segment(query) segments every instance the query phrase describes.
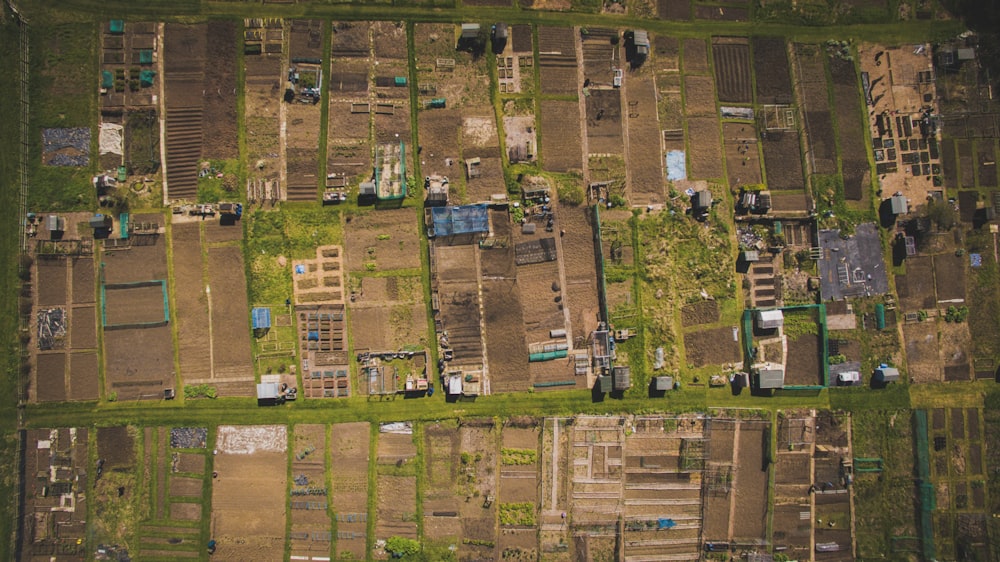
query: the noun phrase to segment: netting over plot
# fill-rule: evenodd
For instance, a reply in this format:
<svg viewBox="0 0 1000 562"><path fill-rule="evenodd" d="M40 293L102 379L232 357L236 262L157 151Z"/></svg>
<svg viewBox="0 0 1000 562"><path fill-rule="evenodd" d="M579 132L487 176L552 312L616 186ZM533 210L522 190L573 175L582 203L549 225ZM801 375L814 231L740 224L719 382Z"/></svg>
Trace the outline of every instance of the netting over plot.
<svg viewBox="0 0 1000 562"><path fill-rule="evenodd" d="M124 126L105 122L100 125L99 145L100 149L100 154L109 154L123 155L123 134Z"/></svg>
<svg viewBox="0 0 1000 562"><path fill-rule="evenodd" d="M484 233L489 231L488 207L484 204L472 205L440 207L431 208L431 212L434 236L445 236L475 233Z"/></svg>

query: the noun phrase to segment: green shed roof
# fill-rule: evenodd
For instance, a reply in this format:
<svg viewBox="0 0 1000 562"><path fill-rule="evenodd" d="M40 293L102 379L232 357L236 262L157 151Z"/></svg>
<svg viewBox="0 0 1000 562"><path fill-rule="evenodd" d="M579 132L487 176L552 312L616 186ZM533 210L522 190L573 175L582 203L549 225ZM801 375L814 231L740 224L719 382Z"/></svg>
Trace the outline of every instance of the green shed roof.
<svg viewBox="0 0 1000 562"><path fill-rule="evenodd" d="M120 34L124 33L124 21L120 19L115 19L110 21L109 29L111 33Z"/></svg>

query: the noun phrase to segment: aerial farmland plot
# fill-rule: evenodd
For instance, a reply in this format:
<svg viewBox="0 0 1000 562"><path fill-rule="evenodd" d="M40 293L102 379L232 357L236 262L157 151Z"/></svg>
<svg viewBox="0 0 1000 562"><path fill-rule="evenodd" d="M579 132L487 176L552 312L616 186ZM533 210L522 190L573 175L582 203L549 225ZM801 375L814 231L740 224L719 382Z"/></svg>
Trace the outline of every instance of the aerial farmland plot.
<svg viewBox="0 0 1000 562"><path fill-rule="evenodd" d="M374 61L372 53L371 22L333 22L331 26L331 70L326 82L329 93L329 116L327 150L327 174L353 179L363 177L370 172L371 158L371 123L373 114L370 96L371 89L370 76Z"/></svg>
<svg viewBox="0 0 1000 562"><path fill-rule="evenodd" d="M284 38L284 22L279 19L253 19L244 21L244 59L245 115L247 159L252 165L251 179L279 183L276 187L272 184L265 199L272 200L280 199L287 178L282 156L284 151L281 133L282 121L280 114L283 78L282 57Z"/></svg>
<svg viewBox="0 0 1000 562"><path fill-rule="evenodd" d="M285 114L285 138L287 185L287 200L300 201L311 201L316 199L319 171L317 154L321 120L320 89L324 87L325 73L328 66L323 63L323 40L328 25L321 21L293 19L287 22L288 54L290 65L290 75L284 85L296 93L291 102L286 103Z"/></svg>
<svg viewBox="0 0 1000 562"><path fill-rule="evenodd" d="M123 399L160 399L165 389L174 387L173 345L170 334L169 313L166 307L167 295L166 285L168 276L165 237L155 235L148 238L149 245L135 246L122 250L105 248L101 255L104 265L100 273L102 298L101 307L113 309L117 307L138 308L149 313L137 322L125 322L109 326L107 318L102 319L105 329L105 391ZM135 216L133 220L162 223L165 216L158 214ZM155 290L144 290L147 285L161 288L159 295ZM137 346L145 351L140 357L133 353Z"/></svg>
<svg viewBox="0 0 1000 562"><path fill-rule="evenodd" d="M212 482L211 527L215 540L222 546L219 553L227 560L244 560L252 556L280 557L285 550L288 467L288 434L286 426L219 426L216 435L216 453L213 459L213 472L219 475ZM325 498L315 501L307 501L307 509L319 509L325 513L327 502ZM189 510L176 508L180 516L190 517ZM200 509L201 504L190 504Z"/></svg>
<svg viewBox="0 0 1000 562"><path fill-rule="evenodd" d="M19 549L28 556L51 556L61 561L85 555L84 541L87 536L87 499L92 480L88 479L89 451L91 445L87 428L33 429L26 432L27 454L24 460L28 474L44 474L45 478L34 478L26 483L24 500L25 510L24 531Z"/></svg>
<svg viewBox="0 0 1000 562"><path fill-rule="evenodd" d="M335 546L338 556L344 559L365 559L367 550L367 535L369 511L367 506L370 487L369 476L369 468L371 436L370 424L364 422L345 423L331 426L330 453L331 478L332 484L329 495L332 502L337 532Z"/></svg>
<svg viewBox="0 0 1000 562"><path fill-rule="evenodd" d="M796 81L799 85L803 107L802 112L807 144L806 159L811 174L837 174L837 154L828 94L828 84L826 76L825 61L821 47L817 45L805 44L795 44L793 49L796 73Z"/></svg>
<svg viewBox="0 0 1000 562"><path fill-rule="evenodd" d="M26 0L4 4L0 18L6 144L0 168L8 298L0 303L8 361L6 478L0 487L19 523L0 527L0 558L64 560L328 560L541 561L987 559L997 550L996 416L999 320L997 146L995 39L956 17L933 1L764 4L742 0L430 0L359 2L172 3L70 2L58 9ZM871 238L861 251L894 257L878 295L864 291L866 274L817 232ZM750 329L755 310L780 309L781 327ZM839 271L842 299L829 301Z"/></svg>
<svg viewBox="0 0 1000 562"><path fill-rule="evenodd" d="M377 442L376 479L376 522L375 526L376 540L385 540L391 537L418 538L417 511L416 499L417 495L417 453L413 425L407 421L393 424L384 424L380 426Z"/></svg>
<svg viewBox="0 0 1000 562"><path fill-rule="evenodd" d="M651 68L630 71L623 87L625 100L627 122L623 124L626 140L626 156L631 175L631 181L627 187L627 197L633 205L662 205L665 197L664 182L666 175L664 171L664 155L661 147L661 129L666 129L679 133L681 142L679 148L683 150L683 133L680 126L680 91L666 93L661 88L658 94L658 77L650 75ZM657 99L671 110L676 122L661 122ZM676 100L678 108L668 104L668 99ZM663 130L662 136L667 138L668 132ZM659 59L654 58L653 65Z"/></svg>
<svg viewBox="0 0 1000 562"><path fill-rule="evenodd" d="M181 558L197 558L202 545L207 539L202 535L203 522L210 518L208 498L212 477L211 462L208 458L208 429L195 427L154 428L148 427L142 431L141 448L142 454L139 472L144 491L139 508L143 516L139 531L139 555L152 558L170 556ZM113 432L108 438L120 437L122 429L117 429L117 435ZM100 451L101 433L98 434L98 443ZM108 446L118 446L112 441Z"/></svg>
<svg viewBox="0 0 1000 562"><path fill-rule="evenodd" d="M539 454L540 430L537 420L530 419L511 419L507 421L502 433L501 458L497 499L502 504L537 504L539 500L539 471L540 463ZM516 559L535 559L538 554L539 543L537 529L530 527L505 528L499 537L498 546L501 552L508 552Z"/></svg>
<svg viewBox="0 0 1000 562"><path fill-rule="evenodd" d="M330 513L329 509L301 509L302 501L307 503L327 500L329 495L327 462L330 457L327 453L327 426L319 424L309 424L294 426L291 469L292 482L289 517L291 521L290 539L292 551L295 555L329 555L332 543Z"/></svg>

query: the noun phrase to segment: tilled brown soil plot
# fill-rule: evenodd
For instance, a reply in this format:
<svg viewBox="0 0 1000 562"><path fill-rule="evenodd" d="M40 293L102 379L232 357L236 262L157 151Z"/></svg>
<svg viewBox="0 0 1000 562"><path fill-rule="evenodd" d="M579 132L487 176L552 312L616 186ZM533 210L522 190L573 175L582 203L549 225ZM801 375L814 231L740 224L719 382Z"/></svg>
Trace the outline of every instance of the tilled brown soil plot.
<svg viewBox="0 0 1000 562"><path fill-rule="evenodd" d="M483 298L486 350L489 365L491 392L510 392L527 390L530 383L529 371L523 367L528 363L528 352L524 337L524 318L521 300L521 287L517 280L517 269L514 263L514 248L509 245L505 248L482 249L480 255L483 284ZM491 211L491 220L496 238L511 237L511 224L504 210Z"/></svg>
<svg viewBox="0 0 1000 562"><path fill-rule="evenodd" d="M249 396L253 391L253 371L250 353L250 336L247 324L248 305L246 298L246 281L241 249L237 246L209 248L208 264L209 282L215 296L212 301L213 378L220 391L226 395Z"/></svg>
<svg viewBox="0 0 1000 562"><path fill-rule="evenodd" d="M538 46L540 70L541 90L542 94L574 94L580 86L578 82L577 56L574 29L570 27L558 27L540 26L538 30Z"/></svg>
<svg viewBox="0 0 1000 562"><path fill-rule="evenodd" d="M734 327L722 327L714 329L687 333L684 337L685 354L688 362L698 367L709 365L719 365L732 362L738 362L741 358L741 352L738 337L734 339Z"/></svg>
<svg viewBox="0 0 1000 562"><path fill-rule="evenodd" d="M823 371L821 363L822 355L822 349L819 336L807 334L789 340L787 358L785 381L785 385L823 385Z"/></svg>
<svg viewBox="0 0 1000 562"><path fill-rule="evenodd" d="M562 172L582 168L582 152L579 104L574 101L565 101L543 100L541 104L540 132L541 136L542 165L547 171Z"/></svg>
<svg viewBox="0 0 1000 562"><path fill-rule="evenodd" d="M688 136L691 148L690 161L690 176L695 179L715 179L724 177L724 166L720 136L719 119L715 117L697 117L688 119Z"/></svg>
<svg viewBox="0 0 1000 562"><path fill-rule="evenodd" d="M687 0L657 0L657 14L660 19L678 21L683 21L690 20L692 16L691 3Z"/></svg>
<svg viewBox="0 0 1000 562"><path fill-rule="evenodd" d="M583 341L597 326L598 312L597 293L596 258L594 242L593 215L589 208L560 205L559 210L559 219L565 234L561 236L562 253L567 287L563 288L570 306L570 320L574 341Z"/></svg>
<svg viewBox="0 0 1000 562"><path fill-rule="evenodd" d="M193 199L197 189L197 167L199 158L233 158L237 156L235 92L236 86L236 22L219 20L204 24L166 24L164 35L164 79L166 115L167 182L171 199Z"/></svg>
<svg viewBox="0 0 1000 562"><path fill-rule="evenodd" d="M832 119L830 112L824 56L819 45L795 44L795 66L802 102L807 144L806 158L812 173L823 174L837 174L836 150Z"/></svg>
<svg viewBox="0 0 1000 562"><path fill-rule="evenodd" d="M621 153L623 148L622 135L622 114L620 89L601 90L593 90L586 100L588 148L590 153Z"/></svg>
<svg viewBox="0 0 1000 562"><path fill-rule="evenodd" d="M713 38L712 45L715 74L718 90L718 97L720 101L734 103L750 103L752 99L752 83L750 65L750 51L748 41L744 38Z"/></svg>
<svg viewBox="0 0 1000 562"><path fill-rule="evenodd" d="M684 74L707 74L709 70L708 61L708 49L707 42L703 39L685 39L683 43L682 61L683 70Z"/></svg>
<svg viewBox="0 0 1000 562"><path fill-rule="evenodd" d="M833 84L834 109L837 116L837 128L840 149L845 198L852 200L860 200L864 199L870 185L870 174L865 145L861 140L865 132L861 125L860 112L861 112L858 80L854 63L839 57L830 57L829 61L830 71Z"/></svg>
<svg viewBox="0 0 1000 562"><path fill-rule="evenodd" d="M753 64L756 77L757 103L762 104L790 104L794 101L789 69L788 56L785 42L783 38L775 37L756 37L752 39Z"/></svg>
<svg viewBox="0 0 1000 562"><path fill-rule="evenodd" d="M729 185L734 188L740 185L757 184L762 182L760 155L755 126L749 123L724 122L723 127L723 139Z"/></svg>
<svg viewBox="0 0 1000 562"><path fill-rule="evenodd" d="M663 159L660 140L660 127L657 117L656 87L654 79L637 75L626 83L625 90L629 119L627 124L628 144L627 161L631 171L631 182L628 195L630 202L635 205L659 205L665 201L664 184Z"/></svg>
<svg viewBox="0 0 1000 562"><path fill-rule="evenodd" d="M734 540L751 541L765 540L768 504L769 472L767 459L770 446L770 422L741 420L738 432L738 438L733 484L735 496L735 511L736 517L732 524Z"/></svg>
<svg viewBox="0 0 1000 562"><path fill-rule="evenodd" d="M196 380L209 378L211 365L204 359L209 356L208 326L209 322L206 297L203 285L203 272L199 223L179 223L172 226L172 240L174 279L175 308L176 312L174 320L178 326L178 346L181 374L186 384L194 384Z"/></svg>
<svg viewBox="0 0 1000 562"><path fill-rule="evenodd" d="M716 115L715 93L714 88L714 79L710 76L684 76L685 98L685 106L684 111L687 116L712 116Z"/></svg>
<svg viewBox="0 0 1000 562"><path fill-rule="evenodd" d="M162 398L163 389L174 386L173 348L170 325L156 327L107 331L104 335L106 390L117 394L119 399ZM127 283L163 279L167 279L166 241L160 237L154 237L150 245L133 247L123 251L104 252L102 256L104 267L104 279L106 283ZM156 222L163 220L163 215L137 215L135 221ZM136 353L137 348L143 350L141 354Z"/></svg>
<svg viewBox="0 0 1000 562"><path fill-rule="evenodd" d="M764 158L764 165L767 178L767 184L770 189L781 190L803 190L805 185L800 150L800 141L798 132L793 130L785 132L768 132L762 143Z"/></svg>
<svg viewBox="0 0 1000 562"><path fill-rule="evenodd" d="M330 495L333 505L337 528L337 537L336 548L339 553L350 552L355 558L364 558L366 550L368 480L370 448L370 425L366 422L332 425L330 448L333 486Z"/></svg>

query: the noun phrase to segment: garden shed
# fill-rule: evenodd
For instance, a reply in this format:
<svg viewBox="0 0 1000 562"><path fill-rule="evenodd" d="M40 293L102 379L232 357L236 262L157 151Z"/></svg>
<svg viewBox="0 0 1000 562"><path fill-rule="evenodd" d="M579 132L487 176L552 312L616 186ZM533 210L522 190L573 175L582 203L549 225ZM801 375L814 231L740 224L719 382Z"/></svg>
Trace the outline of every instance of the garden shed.
<svg viewBox="0 0 1000 562"><path fill-rule="evenodd" d="M784 385L784 369L771 367L769 368L762 368L757 371L757 384L758 388L763 390L772 389L781 389Z"/></svg>
<svg viewBox="0 0 1000 562"><path fill-rule="evenodd" d="M900 378L899 369L883 365L874 370L874 381L881 383L890 383L899 381Z"/></svg>
<svg viewBox="0 0 1000 562"><path fill-rule="evenodd" d="M783 312L779 309L771 309L769 310L757 310L755 316L758 328L765 330L776 329L783 327Z"/></svg>

